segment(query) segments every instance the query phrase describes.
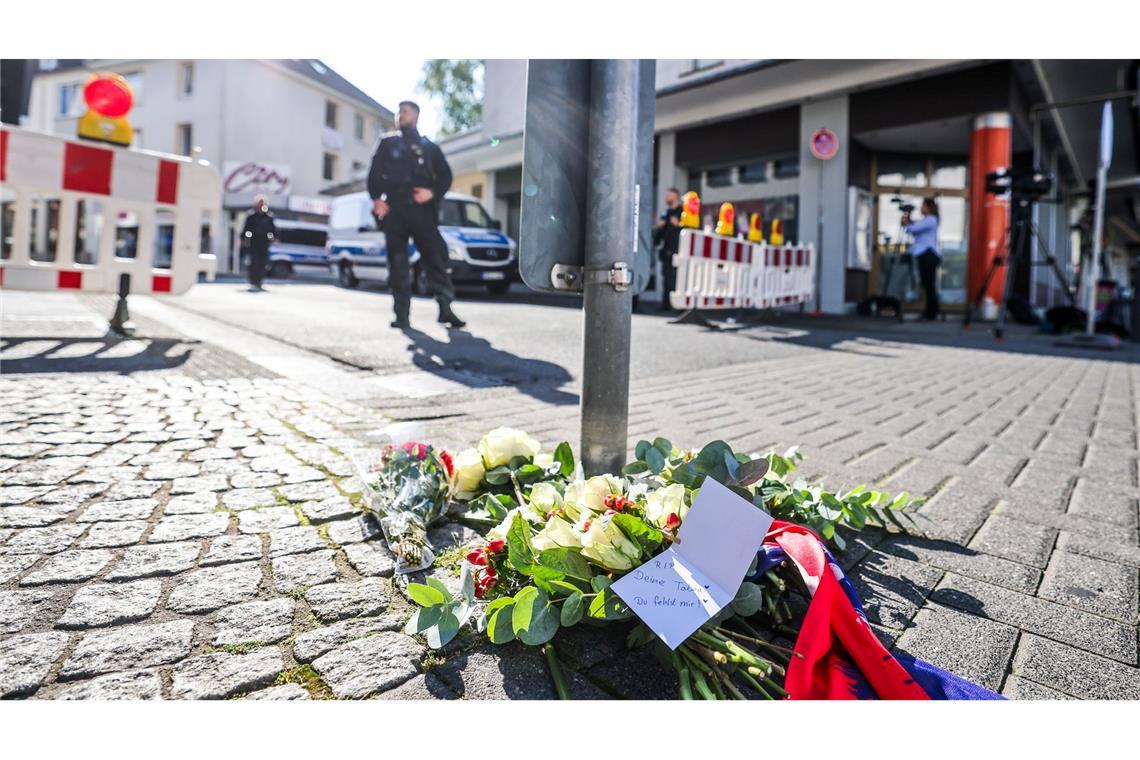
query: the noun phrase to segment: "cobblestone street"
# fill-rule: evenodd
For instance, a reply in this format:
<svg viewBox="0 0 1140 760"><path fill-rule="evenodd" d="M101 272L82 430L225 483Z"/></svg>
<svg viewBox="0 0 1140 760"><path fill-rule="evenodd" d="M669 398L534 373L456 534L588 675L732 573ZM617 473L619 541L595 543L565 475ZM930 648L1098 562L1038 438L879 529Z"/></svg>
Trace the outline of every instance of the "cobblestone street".
<svg viewBox="0 0 1140 760"><path fill-rule="evenodd" d="M140 340L101 339L94 324L110 301L54 302L58 325L39 321L27 303L6 304L0 419L0 696L45 699L553 698L542 654L519 646L492 647L463 636L436 654L401 632L411 608L393 582L393 562L373 521L363 516L348 454L373 431L396 419L426 419L432 440L451 447L472 445L485 430L503 423L528 430L547 447L578 436L574 381L539 392L521 382L505 381L439 395L377 391L348 398L337 390L370 373L250 332L237 344L203 339L205 326L234 337L241 329L199 316L157 321L182 310L139 302ZM1090 356L1063 353L1043 341L1013 339L1001 348L953 338L823 329L791 341L788 324L739 330L732 364L697 362L633 381L629 442L661 434L686 447L721 438L748 452L801 445L804 475L837 486L867 482L926 496L911 535L867 531L841 557L883 641L1014 699L1140 698L1137 639L1140 475L1137 447L1140 376L1135 349ZM675 683L648 654L624 650L624 630L573 628L556 638L573 697L675 697ZM431 534L437 549L462 544L476 535L454 523ZM321 370L308 384L280 358L293 352ZM668 327L669 340L702 340L698 327ZM429 386L454 368L417 369ZM83 344L106 342L97 362ZM111 366L116 351L134 364ZM281 354L265 360L268 342Z"/></svg>

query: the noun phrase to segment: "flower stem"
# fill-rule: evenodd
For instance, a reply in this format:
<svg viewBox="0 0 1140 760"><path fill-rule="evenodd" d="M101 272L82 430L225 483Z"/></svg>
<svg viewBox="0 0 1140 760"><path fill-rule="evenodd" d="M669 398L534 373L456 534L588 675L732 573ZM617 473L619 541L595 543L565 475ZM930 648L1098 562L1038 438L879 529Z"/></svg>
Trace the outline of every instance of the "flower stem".
<svg viewBox="0 0 1140 760"><path fill-rule="evenodd" d="M555 690L560 700L569 700L570 697L564 677L553 646L550 642L543 646L543 650L545 654Z"/></svg>
<svg viewBox="0 0 1140 760"><path fill-rule="evenodd" d="M755 678L745 671L737 671L741 676L749 685L753 689L765 699L770 700L775 700L761 685Z"/></svg>

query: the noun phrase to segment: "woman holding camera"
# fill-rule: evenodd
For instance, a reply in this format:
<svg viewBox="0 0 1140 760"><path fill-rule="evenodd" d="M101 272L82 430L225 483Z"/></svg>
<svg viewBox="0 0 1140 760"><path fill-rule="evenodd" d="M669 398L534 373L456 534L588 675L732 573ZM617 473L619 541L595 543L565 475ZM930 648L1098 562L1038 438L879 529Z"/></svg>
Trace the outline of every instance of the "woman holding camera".
<svg viewBox="0 0 1140 760"><path fill-rule="evenodd" d="M940 307L937 282L937 273L943 256L939 244L939 218L937 205L933 197L924 199L921 208L923 217L915 222L911 221L909 212L903 214L902 222L905 232L913 236L914 240L913 249L918 266L921 284L925 294L925 307L921 320L926 321L936 320L940 314Z"/></svg>

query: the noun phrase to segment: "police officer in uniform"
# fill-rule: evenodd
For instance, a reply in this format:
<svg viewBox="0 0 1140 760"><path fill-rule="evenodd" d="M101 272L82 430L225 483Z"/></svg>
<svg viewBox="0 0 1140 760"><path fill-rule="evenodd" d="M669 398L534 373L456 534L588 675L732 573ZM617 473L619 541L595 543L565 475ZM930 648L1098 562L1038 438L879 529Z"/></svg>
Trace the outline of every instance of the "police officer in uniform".
<svg viewBox="0 0 1140 760"><path fill-rule="evenodd" d="M259 196L255 199L254 208L247 217L242 231L241 247L250 253L248 276L251 292L259 292L263 290L261 284L268 265L269 248L276 235L276 228L265 196Z"/></svg>
<svg viewBox="0 0 1140 760"><path fill-rule="evenodd" d="M421 257L421 266L426 274L428 288L438 302L440 323L459 329L466 324L450 309L455 293L448 271L448 249L438 229L438 208L453 179L451 171L439 147L419 134L417 128L420 107L412 101L399 103L397 119L398 131L385 136L380 142L373 157L368 178L368 190L373 202L373 210L386 237L390 289L394 299L395 319L390 326L400 329L408 329L411 288L408 248L409 236L413 239Z"/></svg>

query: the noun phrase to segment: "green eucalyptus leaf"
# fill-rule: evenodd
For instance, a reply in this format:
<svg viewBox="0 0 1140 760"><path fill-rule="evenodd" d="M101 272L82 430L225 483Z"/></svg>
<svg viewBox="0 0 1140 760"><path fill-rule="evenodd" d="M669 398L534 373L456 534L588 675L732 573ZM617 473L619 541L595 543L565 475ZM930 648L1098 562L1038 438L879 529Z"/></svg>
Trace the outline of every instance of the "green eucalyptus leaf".
<svg viewBox="0 0 1140 760"><path fill-rule="evenodd" d="M645 461L650 471L656 474L660 473L665 467L665 459L661 452L655 448L651 448L647 452Z"/></svg>
<svg viewBox="0 0 1140 760"><path fill-rule="evenodd" d="M521 572L525 568L534 564L534 557L530 542L530 529L525 518L520 514L516 513L507 532L506 538L508 549L508 563Z"/></svg>
<svg viewBox="0 0 1140 760"><path fill-rule="evenodd" d="M537 560L539 565L559 572L562 576L580 579L588 582L593 575L585 558L578 552L568 548L551 548L540 551Z"/></svg>
<svg viewBox="0 0 1140 760"><path fill-rule="evenodd" d="M618 620L630 618L633 614L628 607L612 589L607 587L599 592L590 603L588 613L591 618L605 620Z"/></svg>
<svg viewBox="0 0 1140 760"><path fill-rule="evenodd" d="M653 447L649 441L645 440L641 440L636 444L635 451L635 457L639 460L644 460L649 449Z"/></svg>
<svg viewBox="0 0 1140 760"><path fill-rule="evenodd" d="M473 603L474 599L474 580L472 568L470 564L464 562L461 574L461 594L463 599L469 603Z"/></svg>
<svg viewBox="0 0 1140 760"><path fill-rule="evenodd" d="M504 485L510 482L511 469L506 466L500 466L487 471L484 475L484 481L490 485L495 486Z"/></svg>
<svg viewBox="0 0 1140 760"><path fill-rule="evenodd" d="M444 610L443 604L419 609L414 613L407 623L404 630L409 635L418 633L422 633L436 624L439 620Z"/></svg>
<svg viewBox="0 0 1140 760"><path fill-rule="evenodd" d="M566 598L562 606L560 616L560 622L562 627L571 627L581 620L584 614L583 597L581 593L576 593Z"/></svg>
<svg viewBox="0 0 1140 760"><path fill-rule="evenodd" d="M407 594L418 604L422 607L431 607L437 605L441 605L450 598L450 593L443 594L437 589L432 586L418 583L409 583L407 587Z"/></svg>
<svg viewBox="0 0 1140 760"><path fill-rule="evenodd" d="M487 630L488 638L495 644L504 644L514 640L515 636L512 623L513 608L516 600L509 597L500 597L492 602L487 609Z"/></svg>
<svg viewBox="0 0 1140 760"><path fill-rule="evenodd" d="M426 580L427 585L439 592L443 597L445 602L449 602L453 600L452 592L448 588L448 587L435 577L427 577Z"/></svg>
<svg viewBox="0 0 1140 760"><path fill-rule="evenodd" d="M763 607L763 592L758 584L747 582L743 582L731 604L734 612L743 617L749 617L760 611Z"/></svg>
<svg viewBox="0 0 1140 760"><path fill-rule="evenodd" d="M609 587L612 582L607 576L601 575L595 575L591 580L591 587L596 592L600 592Z"/></svg>
<svg viewBox="0 0 1140 760"><path fill-rule="evenodd" d="M446 611L441 616L439 621L433 626L427 629L424 633L428 646L434 649L439 649L452 640L458 632L460 625L458 618L451 611Z"/></svg>
<svg viewBox="0 0 1140 760"><path fill-rule="evenodd" d="M760 481L768 471L770 466L767 460L760 458L761 459L750 460L740 464L735 476L739 485L748 486L756 483Z"/></svg>
<svg viewBox="0 0 1140 760"><path fill-rule="evenodd" d="M548 595L536 587L528 586L517 594L512 612L512 627L515 636L525 644L532 646L540 645L550 640L559 628L559 613L551 604Z"/></svg>
<svg viewBox="0 0 1140 760"><path fill-rule="evenodd" d="M649 466L643 461L635 461L624 466L622 472L626 475L638 475L649 471Z"/></svg>
<svg viewBox="0 0 1140 760"><path fill-rule="evenodd" d="M668 457L672 454L673 449L673 445L669 440L662 437L657 437L653 442L652 446L660 452L663 456Z"/></svg>

